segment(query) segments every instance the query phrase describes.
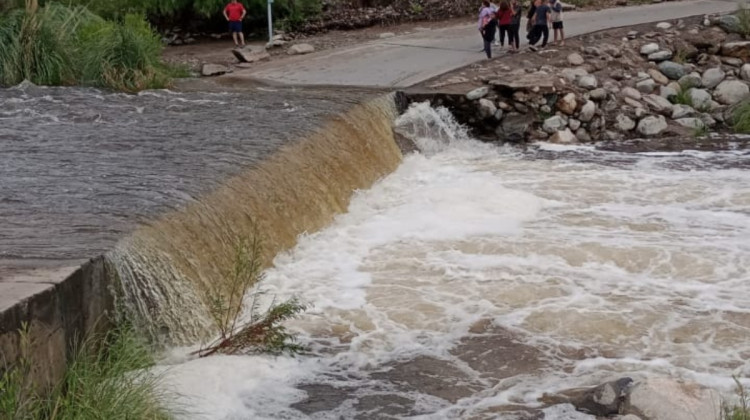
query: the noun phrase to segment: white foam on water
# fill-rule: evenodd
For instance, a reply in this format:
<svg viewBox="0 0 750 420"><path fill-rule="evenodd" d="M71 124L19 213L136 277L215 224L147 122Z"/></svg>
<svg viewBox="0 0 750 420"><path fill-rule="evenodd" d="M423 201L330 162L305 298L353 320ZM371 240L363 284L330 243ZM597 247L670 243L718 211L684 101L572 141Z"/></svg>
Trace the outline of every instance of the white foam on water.
<svg viewBox="0 0 750 420"><path fill-rule="evenodd" d="M565 154L555 161L474 142L442 111L417 105L397 122L399 129L411 133L424 153L408 156L395 172L353 198L348 211L320 232L301 237L296 248L277 257L262 287L280 298L297 296L314 306L302 318L289 324L312 354L296 358L251 356L216 357L169 366L169 384L207 418L306 418L289 406L305 396L294 384L311 383L358 387L368 385L368 372L423 355L451 362L472 379L485 384L484 389L453 404L416 389L388 388L388 392L413 400L422 418L451 418L507 404L537 405L542 393L599 383L622 376L670 375L693 380L729 393L733 374L749 376L750 340L750 173L740 169L699 166L701 170L669 169L664 160L748 159L747 155L706 153L627 157L628 164L616 164L624 155L583 150L585 160ZM545 355L542 369L492 381L451 352L471 328L482 319L514 333L514 337ZM548 418L587 419L567 405L545 408ZM340 416L350 419L357 410L354 398L331 411L313 417Z"/></svg>

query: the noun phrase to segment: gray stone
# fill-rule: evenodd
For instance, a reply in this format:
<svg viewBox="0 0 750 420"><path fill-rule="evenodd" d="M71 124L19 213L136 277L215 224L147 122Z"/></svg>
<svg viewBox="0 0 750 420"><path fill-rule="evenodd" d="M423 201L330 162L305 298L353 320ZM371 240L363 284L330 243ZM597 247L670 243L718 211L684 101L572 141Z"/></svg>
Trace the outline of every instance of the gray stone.
<svg viewBox="0 0 750 420"><path fill-rule="evenodd" d="M686 74L686 71L683 65L670 61L662 61L658 66L659 69L664 75L673 80L678 80Z"/></svg>
<svg viewBox="0 0 750 420"><path fill-rule="evenodd" d="M637 126L637 131L642 135L648 137L657 135L667 129L667 123L664 117L660 115L656 116L648 116L640 120Z"/></svg>
<svg viewBox="0 0 750 420"><path fill-rule="evenodd" d="M553 143L564 144L573 144L578 142L576 137L567 127L563 130L558 131L554 133L549 137L549 141Z"/></svg>
<svg viewBox="0 0 750 420"><path fill-rule="evenodd" d="M634 129L636 125L634 121L626 115L622 114L618 114L616 118L616 128L622 132L626 132L630 131Z"/></svg>
<svg viewBox="0 0 750 420"><path fill-rule="evenodd" d="M642 80L636 83L636 89L642 93L648 94L654 91L656 87L656 83L653 79L647 78L649 79Z"/></svg>
<svg viewBox="0 0 750 420"><path fill-rule="evenodd" d="M615 94L619 93L620 89L620 88L617 82L610 81L606 81L603 85L604 89L609 92Z"/></svg>
<svg viewBox="0 0 750 420"><path fill-rule="evenodd" d="M579 119L583 122L589 122L594 116L596 112L596 104L592 101L588 100L582 107L579 114Z"/></svg>
<svg viewBox="0 0 750 420"><path fill-rule="evenodd" d="M721 49L721 55L729 57L738 58L747 61L750 57L750 41L737 41L733 42L729 42L722 44Z"/></svg>
<svg viewBox="0 0 750 420"><path fill-rule="evenodd" d="M649 108L658 113L671 115L673 105L669 100L659 95L650 94L643 97L643 101Z"/></svg>
<svg viewBox="0 0 750 420"><path fill-rule="evenodd" d="M481 118L487 118L494 117L495 113L498 110L493 102L484 98L480 98L478 105L478 113Z"/></svg>
<svg viewBox="0 0 750 420"><path fill-rule="evenodd" d="M476 100L482 98L488 94L489 92L489 87L485 86L478 88L472 90L465 95L467 99L471 101Z"/></svg>
<svg viewBox="0 0 750 420"><path fill-rule="evenodd" d="M742 33L742 26L740 20L737 16L733 15L721 15L717 20L718 26L726 32L731 33Z"/></svg>
<svg viewBox="0 0 750 420"><path fill-rule="evenodd" d="M620 413L625 400L633 383L631 378L625 377L617 380L602 384L593 388L585 389L576 389L563 392L563 395L568 397L570 403L574 405L577 410L598 417L606 417Z"/></svg>
<svg viewBox="0 0 750 420"><path fill-rule="evenodd" d="M596 77L592 75L587 74L578 78L576 82L578 86L585 89L592 90L598 87L598 82Z"/></svg>
<svg viewBox="0 0 750 420"><path fill-rule="evenodd" d="M663 30L667 30L671 28L672 28L672 24L671 24L667 22L661 22L656 25L657 30L658 29Z"/></svg>
<svg viewBox="0 0 750 420"><path fill-rule="evenodd" d="M624 100L625 103L629 106L633 108L642 108L645 106L639 102L628 97L625 97Z"/></svg>
<svg viewBox="0 0 750 420"><path fill-rule="evenodd" d="M499 121L502 120L504 113L502 109L497 109L494 115L494 118Z"/></svg>
<svg viewBox="0 0 750 420"><path fill-rule="evenodd" d="M720 67L716 67L705 70L701 78L702 82L702 86L708 89L713 89L726 78L726 74Z"/></svg>
<svg viewBox="0 0 750 420"><path fill-rule="evenodd" d="M202 66L201 73L202 75L208 77L221 75L227 73L229 70L229 68L225 66L216 64L205 64Z"/></svg>
<svg viewBox="0 0 750 420"><path fill-rule="evenodd" d="M632 30L634 31L629 31L627 34L627 38L631 40L636 39L639 33L638 31Z"/></svg>
<svg viewBox="0 0 750 420"><path fill-rule="evenodd" d="M563 69L560 73L563 78L569 83L573 83L580 77L588 75L586 69L579 67L574 68L569 68Z"/></svg>
<svg viewBox="0 0 750 420"><path fill-rule="evenodd" d="M543 123L542 129L547 133L551 134L560 130L566 127L566 121L562 117L558 116L553 116L546 119Z"/></svg>
<svg viewBox="0 0 750 420"><path fill-rule="evenodd" d="M605 100L607 98L608 94L606 89L602 88L598 88L591 91L590 90L589 96L592 100L599 101Z"/></svg>
<svg viewBox="0 0 750 420"><path fill-rule="evenodd" d="M662 85L666 85L669 83L669 79L662 73L659 70L655 69L648 69L648 74L653 80Z"/></svg>
<svg viewBox="0 0 750 420"><path fill-rule="evenodd" d="M714 99L721 104L729 105L733 105L747 98L750 94L750 90L747 84L738 80L728 80L720 83L716 88L714 92Z"/></svg>
<svg viewBox="0 0 750 420"><path fill-rule="evenodd" d="M700 74L696 73L691 73L681 77L678 82L682 89L686 89L695 88L701 87L702 81Z"/></svg>
<svg viewBox="0 0 750 420"><path fill-rule="evenodd" d="M648 111L645 108L641 107L639 107L634 109L634 114L637 119L640 119L648 115Z"/></svg>
<svg viewBox="0 0 750 420"><path fill-rule="evenodd" d="M558 100L557 104L557 108L562 112L568 115L572 115L575 112L577 105L576 95L573 93L568 93Z"/></svg>
<svg viewBox="0 0 750 420"><path fill-rule="evenodd" d="M671 119L678 119L692 116L698 113L697 111L689 105L680 104L676 104L672 106L672 110Z"/></svg>
<svg viewBox="0 0 750 420"><path fill-rule="evenodd" d="M726 65L739 68L740 67L744 64L744 63L743 59L732 57L721 56L720 59L721 62Z"/></svg>
<svg viewBox="0 0 750 420"><path fill-rule="evenodd" d="M650 43L643 45L640 49L640 54L645 55L649 55L656 52L660 50L660 47L658 43Z"/></svg>
<svg viewBox="0 0 750 420"><path fill-rule="evenodd" d="M244 48L233 49L232 51L235 57L240 61L246 63L254 63L260 61L269 59L270 55L267 51L265 47L261 46L248 46Z"/></svg>
<svg viewBox="0 0 750 420"><path fill-rule="evenodd" d="M585 63L584 59L580 54L576 53L571 53L571 54L567 56L567 59L568 63L574 66L579 66Z"/></svg>
<svg viewBox="0 0 750 420"><path fill-rule="evenodd" d="M678 93L674 88L667 86L661 86L660 89L660 96L661 96L667 99L671 99L671 98L676 96Z"/></svg>
<svg viewBox="0 0 750 420"><path fill-rule="evenodd" d="M315 51L315 49L312 45L304 43L296 44L292 46L287 50L287 54L292 55L296 55L307 54L311 53Z"/></svg>
<svg viewBox="0 0 750 420"><path fill-rule="evenodd" d="M515 113L511 113L503 118L502 122L496 133L503 140L514 142L519 142L524 140L526 135L534 121L533 116Z"/></svg>
<svg viewBox="0 0 750 420"><path fill-rule="evenodd" d="M740 70L740 76L743 80L748 81L750 81L750 64L743 64Z"/></svg>
<svg viewBox="0 0 750 420"><path fill-rule="evenodd" d="M636 414L651 420L700 419L721 419L722 397L715 391L693 383L678 382L670 378L649 378L634 385L630 393L624 413L629 414Z"/></svg>
<svg viewBox="0 0 750 420"><path fill-rule="evenodd" d="M642 96L639 90L635 89L631 87L624 87L620 93L626 98L629 98L637 101L641 99Z"/></svg>
<svg viewBox="0 0 750 420"><path fill-rule="evenodd" d="M688 96L690 97L693 107L697 109L702 109L706 108L710 106L711 96L709 92L702 89L692 88L688 90Z"/></svg>
<svg viewBox="0 0 750 420"><path fill-rule="evenodd" d="M702 120L698 118L687 117L685 118L674 119L676 123L684 127L695 129L702 129L706 126Z"/></svg>
<svg viewBox="0 0 750 420"><path fill-rule="evenodd" d="M715 126L717 122L715 118L712 116L708 114L704 113L700 114L699 114L698 118L702 119L701 120L706 126L711 127ZM721 115L721 112L717 114Z"/></svg>
<svg viewBox="0 0 750 420"><path fill-rule="evenodd" d="M379 38L382 39L390 38L395 37L395 33L391 32L387 32L379 34Z"/></svg>
<svg viewBox="0 0 750 420"><path fill-rule="evenodd" d="M573 131L574 131L578 130L581 126L581 121L577 120L578 119L570 118L568 122L568 127Z"/></svg>
<svg viewBox="0 0 750 420"><path fill-rule="evenodd" d="M592 139L587 130L583 128L579 128L576 132L575 135L579 142L590 142Z"/></svg>
<svg viewBox="0 0 750 420"><path fill-rule="evenodd" d="M516 102L512 105L514 105L514 109L520 113L525 114L527 114L529 110L529 107L525 104L521 102Z"/></svg>
<svg viewBox="0 0 750 420"><path fill-rule="evenodd" d="M662 50L648 55L648 60L653 61L659 62L671 59L673 55L672 51L666 50Z"/></svg>

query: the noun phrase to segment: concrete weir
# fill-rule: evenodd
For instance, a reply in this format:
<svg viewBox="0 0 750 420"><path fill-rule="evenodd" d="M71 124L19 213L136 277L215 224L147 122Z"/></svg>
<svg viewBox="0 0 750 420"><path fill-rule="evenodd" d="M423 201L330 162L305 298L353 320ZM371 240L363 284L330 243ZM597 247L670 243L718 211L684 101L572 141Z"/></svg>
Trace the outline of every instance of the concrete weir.
<svg viewBox="0 0 750 420"><path fill-rule="evenodd" d="M402 156L394 140L391 123L405 104L399 95L380 96L356 94L326 97L318 91L319 104L315 104L309 94L294 94L279 105L277 93L268 105L289 113L278 125L255 119L247 124L259 127L250 140L216 145L226 138L200 142L206 128L191 121L198 150L210 148L203 160L218 159L185 172L184 163L199 156L186 149L194 138L184 138L186 126L177 126L179 133L154 133L160 140L124 165L103 168L102 179L116 179L128 176L126 185L119 185L114 192L92 196L90 202L64 205L75 213L68 218L52 219L49 207L38 213L21 214L25 189L13 190L14 183L34 178L34 168L21 168L30 172L9 180L11 200L0 201L0 216L11 214L9 234L0 234L0 372L24 357L32 367L31 380L46 387L60 378L73 351L85 334L107 330L116 305L146 338L159 345L191 343L211 333L212 326L205 322L206 289L212 282L219 281L236 237L260 233L264 239L264 263L269 264L276 253L293 246L297 235L314 231L329 223L335 214L346 210L350 196L356 189L365 189L397 167ZM167 188L184 188L170 193L167 204L157 202L145 211L137 206L131 208L138 218L121 224L107 214L96 213L110 204L116 194L124 197L119 205L126 206L128 197L135 200L153 192L162 194ZM65 247L65 235L13 236L14 232L33 232L22 224L28 219L43 219L49 231L70 232L71 247ZM203 106L202 97L169 93L164 109L191 101ZM56 177L57 189L82 188L82 184L69 181L77 175L77 164L66 177ZM177 145L162 166L148 160L173 140ZM112 137L108 146L124 151L141 138ZM115 102L112 119L119 117L123 103ZM89 216L91 225L80 231L74 230ZM170 111L157 111L156 119L174 116ZM181 185L159 184L162 175ZM90 234L93 245L80 246L74 241L85 241ZM38 149L28 159L47 159ZM267 131L286 125L289 130L281 133ZM86 136L91 127L82 127L77 136ZM65 142L65 134L58 134L54 141ZM30 345L24 350L23 329ZM21 137L21 142L33 143L34 139ZM87 255L101 255L89 260L80 259ZM64 97L68 92L64 89L54 93ZM42 172L48 167L42 163L37 169ZM219 146L231 151L225 156ZM106 180L97 189L109 187ZM143 193L143 182L150 190ZM25 153L21 148L10 153ZM106 229L110 222L117 228Z"/></svg>

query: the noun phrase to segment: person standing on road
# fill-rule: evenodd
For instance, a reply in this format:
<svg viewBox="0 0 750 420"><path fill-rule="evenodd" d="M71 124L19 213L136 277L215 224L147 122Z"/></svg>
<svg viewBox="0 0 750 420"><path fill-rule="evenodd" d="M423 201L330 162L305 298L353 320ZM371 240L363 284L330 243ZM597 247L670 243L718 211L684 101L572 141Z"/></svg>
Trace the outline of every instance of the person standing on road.
<svg viewBox="0 0 750 420"><path fill-rule="evenodd" d="M502 0L499 7L496 15L497 17L499 28L499 35L500 45L504 46L505 36L507 33L510 50L514 50L514 39L511 30L511 26L513 15L509 4L507 0Z"/></svg>
<svg viewBox="0 0 750 420"><path fill-rule="evenodd" d="M245 43L242 25L242 21L246 14L246 10L243 5L236 0L231 0L231 3L227 4L223 12L224 16L229 23L229 30L232 34L235 45L235 48L245 47Z"/></svg>
<svg viewBox="0 0 750 420"><path fill-rule="evenodd" d="M488 59L492 57L492 43L495 37L495 33L497 28L497 22L490 8L489 0L484 0L482 3L482 7L480 11L478 24L480 33L483 39L484 46L483 50L486 54Z"/></svg>
<svg viewBox="0 0 750 420"><path fill-rule="evenodd" d="M554 44L557 45L558 41L558 32L559 34L559 45L564 46L564 35L562 13L562 3L558 0L549 0L551 9L550 18L552 25L554 36Z"/></svg>
<svg viewBox="0 0 750 420"><path fill-rule="evenodd" d="M510 31L513 37L514 41L514 46L516 48L511 51L516 53L520 47L520 27L522 15L522 7L519 2L519 0L511 0L510 6L512 13L512 17Z"/></svg>
<svg viewBox="0 0 750 420"><path fill-rule="evenodd" d="M542 38L542 42L541 47L544 48L547 44L549 36L549 21L551 10L549 6L541 1L537 0L536 10L532 19L534 24L529 39L532 51L536 51L534 45L538 42L540 37Z"/></svg>

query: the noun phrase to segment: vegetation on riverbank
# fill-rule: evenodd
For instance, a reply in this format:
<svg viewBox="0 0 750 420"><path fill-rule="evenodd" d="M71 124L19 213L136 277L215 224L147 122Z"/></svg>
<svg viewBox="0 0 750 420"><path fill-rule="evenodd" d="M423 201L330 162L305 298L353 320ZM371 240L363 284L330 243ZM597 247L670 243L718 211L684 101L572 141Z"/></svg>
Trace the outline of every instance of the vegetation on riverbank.
<svg viewBox="0 0 750 420"><path fill-rule="evenodd" d="M11 86L27 80L39 85L82 85L108 88L128 92L167 87L172 77L178 75L177 71L163 64L161 60L162 45L159 37L140 14L127 14L116 20L105 20L82 6L64 6L53 2L42 6L35 0L26 0L24 7L15 9L0 16L0 86Z"/></svg>
<svg viewBox="0 0 750 420"><path fill-rule="evenodd" d="M0 378L0 420L76 420L99 419L167 419L171 417L165 406L168 396L156 388L160 378L149 369L154 363L151 351L130 329L120 328L103 335L92 335L86 338L76 351L66 370L63 379L51 390L39 390L29 381L31 366L27 355L31 344L27 334L21 333L25 353L13 368L6 370Z"/></svg>

